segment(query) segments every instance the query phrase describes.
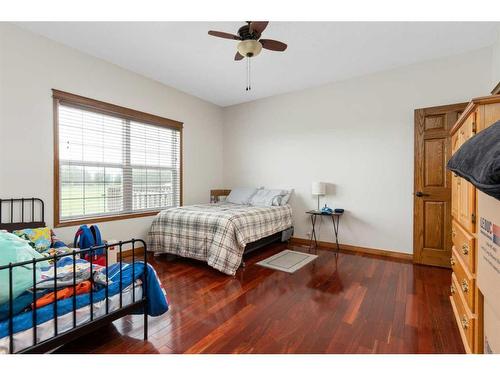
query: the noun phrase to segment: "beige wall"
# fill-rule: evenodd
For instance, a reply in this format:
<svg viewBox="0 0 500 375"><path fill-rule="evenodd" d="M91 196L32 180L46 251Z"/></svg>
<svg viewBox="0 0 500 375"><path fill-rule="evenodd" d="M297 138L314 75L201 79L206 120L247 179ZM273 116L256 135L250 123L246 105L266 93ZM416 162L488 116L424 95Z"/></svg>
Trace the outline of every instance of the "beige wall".
<svg viewBox="0 0 500 375"><path fill-rule="evenodd" d="M492 47L492 71L491 69L492 75L491 88L494 88L500 81L500 27L497 34L497 38L495 43Z"/></svg>
<svg viewBox="0 0 500 375"><path fill-rule="evenodd" d="M311 181L323 181L333 184L322 203L347 209L347 214L342 218L339 241L348 244L412 253L413 205L413 111L417 108L468 101L472 97L484 95L490 91L491 49L487 48L467 54L419 64L294 93L286 94L226 108L224 112L224 181L226 187L244 186L291 187L295 189L292 203L296 228L295 236L306 238L311 226L304 211L316 207L315 199L310 193ZM324 221L320 240L332 241L331 222Z"/></svg>
<svg viewBox="0 0 500 375"><path fill-rule="evenodd" d="M222 186L222 111L219 107L98 59L69 48L6 23L0 23L0 193L2 198L35 196L43 198L47 205L48 225L52 225L53 189L53 146L51 89L55 88L184 122L184 203L189 204L203 202L209 200L209 188ZM152 217L100 224L106 238L121 239L145 237ZM75 228L62 228L56 231L66 240L72 238Z"/></svg>
<svg viewBox="0 0 500 375"><path fill-rule="evenodd" d="M293 93L281 95L223 109L159 83L8 24L0 23L0 197L40 196L47 202L48 225L52 225L53 185L52 161L53 157L51 88L56 88L181 121L185 123L184 164L184 203L189 204L207 201L209 188L244 186L291 187L296 190L292 200L297 237L306 237L311 228L304 210L315 207L315 200L310 194L311 181L325 181L333 184L323 202L335 207L343 207L348 211L341 223L341 242L350 244L412 253L413 131L413 112L415 108L466 101L473 97L487 94L492 87L491 82L499 76L500 42L492 49L484 49L463 55L419 64ZM145 236L152 218L143 218L100 224L105 237L119 239ZM321 231L321 240L332 241L330 226L325 222ZM66 241L71 238L76 228L64 228L57 231Z"/></svg>

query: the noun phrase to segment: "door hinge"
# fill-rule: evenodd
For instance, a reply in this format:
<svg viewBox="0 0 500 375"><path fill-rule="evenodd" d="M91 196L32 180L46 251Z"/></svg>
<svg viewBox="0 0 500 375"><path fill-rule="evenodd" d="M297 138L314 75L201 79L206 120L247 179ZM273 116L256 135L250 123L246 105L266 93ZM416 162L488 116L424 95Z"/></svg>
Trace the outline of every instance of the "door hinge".
<svg viewBox="0 0 500 375"><path fill-rule="evenodd" d="M475 134L476 134L477 130L476 122L474 120L472 123L472 133Z"/></svg>
<svg viewBox="0 0 500 375"><path fill-rule="evenodd" d="M471 221L472 223L476 223L476 217L475 213L472 213L471 216Z"/></svg>

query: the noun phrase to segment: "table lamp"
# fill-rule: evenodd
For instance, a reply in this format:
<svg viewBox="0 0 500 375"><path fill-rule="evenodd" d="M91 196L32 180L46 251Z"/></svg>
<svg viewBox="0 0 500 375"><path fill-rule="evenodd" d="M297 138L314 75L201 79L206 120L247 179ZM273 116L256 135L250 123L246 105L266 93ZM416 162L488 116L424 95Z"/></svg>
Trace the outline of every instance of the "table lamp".
<svg viewBox="0 0 500 375"><path fill-rule="evenodd" d="M313 182L312 185L311 189L312 191L312 195L316 195L317 197L317 209L319 212L320 206L320 202L319 204L320 196L326 195L326 184L323 182Z"/></svg>

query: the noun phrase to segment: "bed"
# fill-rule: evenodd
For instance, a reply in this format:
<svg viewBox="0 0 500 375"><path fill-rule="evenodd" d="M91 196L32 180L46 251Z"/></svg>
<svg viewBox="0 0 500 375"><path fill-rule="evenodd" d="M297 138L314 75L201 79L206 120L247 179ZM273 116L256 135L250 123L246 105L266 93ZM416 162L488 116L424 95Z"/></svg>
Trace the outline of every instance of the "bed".
<svg viewBox="0 0 500 375"><path fill-rule="evenodd" d="M203 261L212 267L228 275L234 275L242 263L244 254L257 249L274 241L287 241L293 232L292 221L292 211L290 205L261 207L242 204L220 202L216 203L184 206L161 211L154 219L148 235L148 250L157 255L167 253Z"/></svg>
<svg viewBox="0 0 500 375"><path fill-rule="evenodd" d="M165 292L154 270L146 261L146 243L138 238L113 244L105 245L37 258L6 264L0 264L0 272L4 278L8 277L8 282L0 284L0 296L8 297L7 302L0 304L0 353L43 353L54 349L113 321L129 314L142 314L144 318L144 341L148 338L148 316L158 316L169 310ZM0 229L10 231L27 228L44 227L44 205L42 200L35 198L21 198L19 199L0 199ZM105 267L97 265L80 258L80 254L104 252L107 264L107 251L110 246L117 246L120 255L118 263ZM14 294L19 269L29 269L30 278L30 287L21 294ZM131 263L122 260L122 248L131 247L132 253ZM87 292L77 294L78 281L85 280L90 286ZM60 298L52 292L56 290L58 294L65 290L73 293L70 297ZM39 306L40 298L52 295L55 300ZM136 253L140 246L144 246L144 256L139 258ZM15 236L9 233L1 233L2 237ZM52 278L44 279L43 275L50 275Z"/></svg>

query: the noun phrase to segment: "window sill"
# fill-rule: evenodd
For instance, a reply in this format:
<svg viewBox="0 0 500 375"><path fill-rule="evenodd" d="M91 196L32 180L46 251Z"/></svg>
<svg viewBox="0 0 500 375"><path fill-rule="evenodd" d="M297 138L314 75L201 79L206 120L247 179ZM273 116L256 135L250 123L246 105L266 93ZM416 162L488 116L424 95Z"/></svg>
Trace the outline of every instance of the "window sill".
<svg viewBox="0 0 500 375"><path fill-rule="evenodd" d="M157 215L161 210L154 210L156 211L151 211L125 214L109 216L98 216L93 218L72 220L65 221L59 222L58 218L55 219L54 228L66 227L75 226L94 223L110 221L116 221L137 218L150 216Z"/></svg>

